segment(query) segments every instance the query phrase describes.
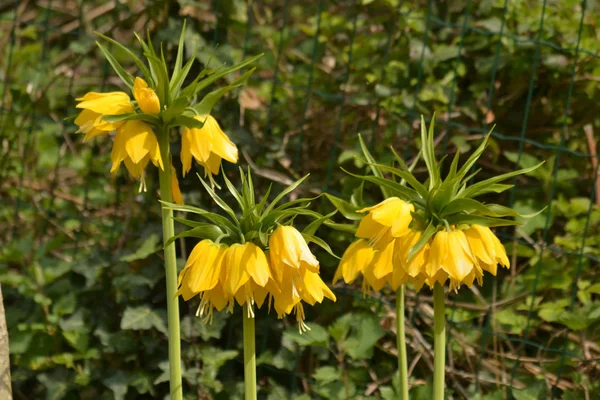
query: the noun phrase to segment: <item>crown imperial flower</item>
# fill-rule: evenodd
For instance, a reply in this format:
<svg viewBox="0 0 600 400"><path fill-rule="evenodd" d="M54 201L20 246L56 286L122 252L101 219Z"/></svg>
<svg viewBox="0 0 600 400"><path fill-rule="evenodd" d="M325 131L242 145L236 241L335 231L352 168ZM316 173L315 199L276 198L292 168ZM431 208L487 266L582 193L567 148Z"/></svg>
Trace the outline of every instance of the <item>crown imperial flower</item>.
<svg viewBox="0 0 600 400"><path fill-rule="evenodd" d="M509 178L535 170L539 165L494 177L484 181L469 185L475 174L467 175L485 148L489 134L462 167L458 168L459 152L450 165L448 175L442 180L439 164L434 155L433 123L427 132L423 119L421 137L423 145L422 156L428 171L428 179L423 183L419 182L397 154L393 154L400 168L377 164L360 138L362 150L374 175L354 176L379 185L386 196L385 200L374 206L360 209L355 208L355 213L368 212L360 221L355 235L359 239L348 248L341 261L333 281L343 277L348 284L355 279L359 271L364 275L363 288L378 291L388 283L394 291L401 285L410 282L419 290L424 283L432 288L437 283L443 286L447 281L451 290L458 290L462 283L470 287L475 281L482 285L484 271L496 275L498 264L510 268L509 262L503 245L489 228L497 226L517 225L506 217L529 217L520 215L512 209L496 204L485 204L473 198L489 192L499 193L513 186L499 183ZM383 177L384 171L402 179L405 185ZM372 247L373 255L366 258L365 245ZM336 198L333 202L340 210L341 200ZM343 208L354 207L346 202ZM361 256L356 249L363 249Z"/></svg>
<svg viewBox="0 0 600 400"><path fill-rule="evenodd" d="M221 310L227 305L227 311L232 312L236 302L241 306L247 306L248 317L254 317L254 307L261 308L265 302L273 306L279 318L294 313L301 333L309 329L305 322L304 303L311 305L322 302L326 298L336 302L336 297L319 276L319 262L309 248L307 241L312 241L329 251L313 234L326 217L305 208L312 199L300 199L277 206L279 201L301 183L306 177L294 183L284 190L267 206L268 193L256 204L250 172L246 175L241 170L242 188L240 193L223 174L227 187L240 206L241 214L236 214L214 191L209 184L200 178L203 185L215 202L228 214L228 218L193 207L165 204L169 209L184 210L197 214L211 223L202 225L202 229L192 229L172 238L174 240L180 236L195 236L203 239L195 247L180 275L178 292L187 300L196 295L200 297L199 315L211 320L214 309ZM317 218L305 231L301 232L289 224L290 220L301 214ZM209 246L225 246L225 254L221 262L207 261ZM210 285L201 285L193 282L201 281L210 277ZM198 226L196 222L181 220L185 225ZM195 272L196 268L205 271L200 275ZM228 245L215 245L223 241Z"/></svg>

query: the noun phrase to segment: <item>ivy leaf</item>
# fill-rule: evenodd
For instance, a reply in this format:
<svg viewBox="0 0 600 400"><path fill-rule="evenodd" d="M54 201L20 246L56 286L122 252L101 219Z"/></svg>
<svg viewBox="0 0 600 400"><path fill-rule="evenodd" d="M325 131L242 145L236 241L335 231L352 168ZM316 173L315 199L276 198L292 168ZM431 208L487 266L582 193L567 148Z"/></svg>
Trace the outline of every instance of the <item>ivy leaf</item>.
<svg viewBox="0 0 600 400"><path fill-rule="evenodd" d="M129 379L123 371L119 371L108 378L103 380L104 385L108 387L112 391L115 400L124 400L128 390L129 383Z"/></svg>
<svg viewBox="0 0 600 400"><path fill-rule="evenodd" d="M156 234L152 234L145 238L136 251L128 255L122 256L119 261L128 262L144 259L153 254L160 249L159 243L161 238Z"/></svg>
<svg viewBox="0 0 600 400"><path fill-rule="evenodd" d="M327 330L321 326L315 323L309 323L310 330L301 334L298 331L296 327L290 328L283 333L284 337L297 343L302 346L314 346L327 347L329 340L329 334Z"/></svg>
<svg viewBox="0 0 600 400"><path fill-rule="evenodd" d="M337 326L337 330L341 330L346 332L338 341L341 349L352 358L357 359L367 359L372 357L375 345L384 335L383 329L377 316L369 313L349 313L340 318L335 324Z"/></svg>
<svg viewBox="0 0 600 400"><path fill-rule="evenodd" d="M146 330L154 328L166 335L168 333L164 319L156 313L153 309L148 306L141 306L137 307L127 307L124 312L120 324L120 328L124 330Z"/></svg>

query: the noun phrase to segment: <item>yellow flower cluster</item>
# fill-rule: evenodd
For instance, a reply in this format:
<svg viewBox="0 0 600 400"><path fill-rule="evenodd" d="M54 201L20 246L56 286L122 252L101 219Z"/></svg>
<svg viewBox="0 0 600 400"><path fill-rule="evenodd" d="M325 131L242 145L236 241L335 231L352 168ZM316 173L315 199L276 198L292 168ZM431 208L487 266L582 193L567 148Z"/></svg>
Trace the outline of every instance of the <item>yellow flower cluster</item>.
<svg viewBox="0 0 600 400"><path fill-rule="evenodd" d="M304 322L304 310L302 302L312 305L320 303L326 298L336 302L336 297L319 276L319 263L310 250L302 235L292 226L280 226L269 236L269 250L265 253L261 248L250 242L228 246L204 239L195 246L179 276L177 294L182 296L186 301L199 294L200 302L197 315L204 316L211 322L214 310L221 311L226 307L231 312L236 301L241 307L246 304L249 316L254 317L253 306L261 307L269 295L269 310L272 304L279 318L294 312L301 332L309 329Z"/></svg>
<svg viewBox="0 0 600 400"><path fill-rule="evenodd" d="M120 115L134 112L135 106L126 92L112 92L104 93L90 92L76 100L80 103L76 107L82 110L74 121L79 128L77 132L86 134L84 140L108 134L112 131L116 131L111 157L112 161L111 173L117 173L122 162L133 177L141 181L140 190L145 190L144 170L150 161L164 171L164 165L156 135L151 125L141 120L130 120L112 123L102 120L104 116ZM222 158L236 164L238 160L238 151L236 146L221 129L216 120L210 115L194 117L198 120L204 122L203 128L197 129L183 128L181 157L184 176L191 168L192 155L205 169L206 174L218 174ZM154 115L161 113L160 101L154 90L142 79L138 77L134 80L133 93L136 102L142 113ZM173 197L177 197L175 190Z"/></svg>
<svg viewBox="0 0 600 400"><path fill-rule="evenodd" d="M452 227L437 232L408 260L409 253L421 237L421 232L414 230L410 227L412 220L411 213L413 206L397 198L390 198L374 206L359 211L368 213L361 221L356 234L359 239L352 243L345 252L334 277L334 283L343 278L346 283L352 283L361 273L363 277L363 291L371 289L379 291L388 283L394 291L400 286L409 282L418 290L425 284L432 288L436 282L443 286L449 279L450 290L457 290L463 283L470 287L476 279L481 285L484 270L496 276L498 263L509 269L509 262L503 245L487 226L472 225L463 229Z"/></svg>

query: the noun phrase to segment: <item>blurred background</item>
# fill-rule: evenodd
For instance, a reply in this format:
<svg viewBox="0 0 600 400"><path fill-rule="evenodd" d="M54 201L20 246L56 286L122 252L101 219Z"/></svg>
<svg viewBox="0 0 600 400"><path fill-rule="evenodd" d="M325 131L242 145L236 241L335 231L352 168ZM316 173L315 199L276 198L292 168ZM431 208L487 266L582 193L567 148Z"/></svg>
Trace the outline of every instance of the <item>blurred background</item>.
<svg viewBox="0 0 600 400"><path fill-rule="evenodd" d="M483 286L448 295L449 332L447 377L448 399L596 399L600 397L600 190L597 143L600 139L600 2L565 0L404 1L400 0L230 0L192 1L4 0L0 7L0 275L9 332L14 399L164 399L168 392L166 314L156 169L150 170L147 193L141 193L122 167L117 177L109 175L111 140L102 137L85 143L68 117L76 114L75 99L88 91L124 90L121 83L95 45L95 31L112 37L142 54L132 33L150 31L155 43L162 42L167 59L173 60L183 20L187 19L187 58L197 51L192 77L204 67L215 68L264 52L248 85L226 97L212 112L240 150L240 164L253 166L259 194L274 180L278 189L307 173L311 174L300 196L326 191L349 199L359 183L338 168L364 172L356 135L360 133L381 162L390 162L389 144L410 161L418 151L418 117L435 115L438 155L470 152L494 125L490 147L478 164L480 179L546 160L534 173L513 180L514 189L492 199L527 214L548 206L547 210L519 227L496 230L510 254L512 269L485 278ZM299 335L293 318L281 320L261 309L257 314L258 375L261 399L397 399L394 292L364 296L358 283L352 287L334 286L338 301L306 309L311 333ZM198 300L181 303L185 398L190 399L242 399L241 312L217 314L211 326L194 317ZM412 399L430 399L432 368L432 299L429 289L416 293L409 288L407 296L407 331ZM194 174L179 178L187 204L214 207ZM352 237L322 227L319 233L340 257ZM338 260L315 248L324 279L330 282ZM177 241L180 269L195 240ZM382 199L377 187L365 185L364 202L369 205ZM119 52L114 53L133 74L136 68ZM174 140L174 164L179 171L179 142ZM324 212L334 207L318 200L314 206ZM233 181L238 181L236 167L226 166Z"/></svg>

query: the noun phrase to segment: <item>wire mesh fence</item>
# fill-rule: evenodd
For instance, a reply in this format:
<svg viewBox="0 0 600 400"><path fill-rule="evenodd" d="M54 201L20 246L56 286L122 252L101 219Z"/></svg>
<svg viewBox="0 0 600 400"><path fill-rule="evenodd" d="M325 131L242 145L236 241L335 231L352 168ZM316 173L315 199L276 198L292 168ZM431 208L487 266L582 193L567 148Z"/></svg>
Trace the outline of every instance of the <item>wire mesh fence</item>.
<svg viewBox="0 0 600 400"><path fill-rule="evenodd" d="M3 152L0 160L2 219L1 281L6 298L16 398L32 398L29 391L52 398L121 397L162 396L166 354L160 260L155 254L160 234L155 181L142 194L125 174L109 175L110 141L82 142L68 116L74 114L75 99L88 91L116 90L118 82L96 49L94 30L136 47L133 32L151 31L171 55L184 17L188 22L186 41L189 58L195 49L199 68L235 62L249 55L265 53L248 85L225 101L214 113L266 186L267 178L283 184L311 172L310 191L349 196L357 184L338 167L361 169L357 133L363 135L378 158L388 162L390 144L408 159L416 156L418 120L423 113L428 121L436 111L437 149L441 155L468 151L493 127L491 153L477 166L485 176L547 160L537 173L518 180L501 201L525 213L548 209L518 228L498 231L511 256L512 270L485 281L482 287L449 295L448 387L453 398L594 398L599 396L600 346L600 284L597 279L600 256L600 191L597 140L600 121L596 111L600 76L599 3L582 1L469 1L456 2L383 0L369 1L276 1L149 2L49 1L41 2L15 1L0 5L1 91L0 128ZM309 312L314 332L301 339L290 332L290 323L258 314L259 377L264 394L275 398L394 398L393 293L364 297L359 287L337 287L338 302ZM183 320L185 378L196 397L234 398L240 369L238 317L221 316L208 328L195 320L193 305ZM428 398L432 352L428 341L432 323L431 294L409 290L407 338L415 398ZM146 308L157 315L152 324L130 327L120 319L124 310ZM193 176L179 180L190 204L207 202ZM330 232L324 234L336 252L341 253L350 238ZM323 254L323 275L331 277L337 261ZM367 187L368 201L378 201L376 190ZM185 259L186 242L180 242L180 258ZM370 343L369 349L352 350L360 343ZM136 347L136 340L145 340L146 349Z"/></svg>

